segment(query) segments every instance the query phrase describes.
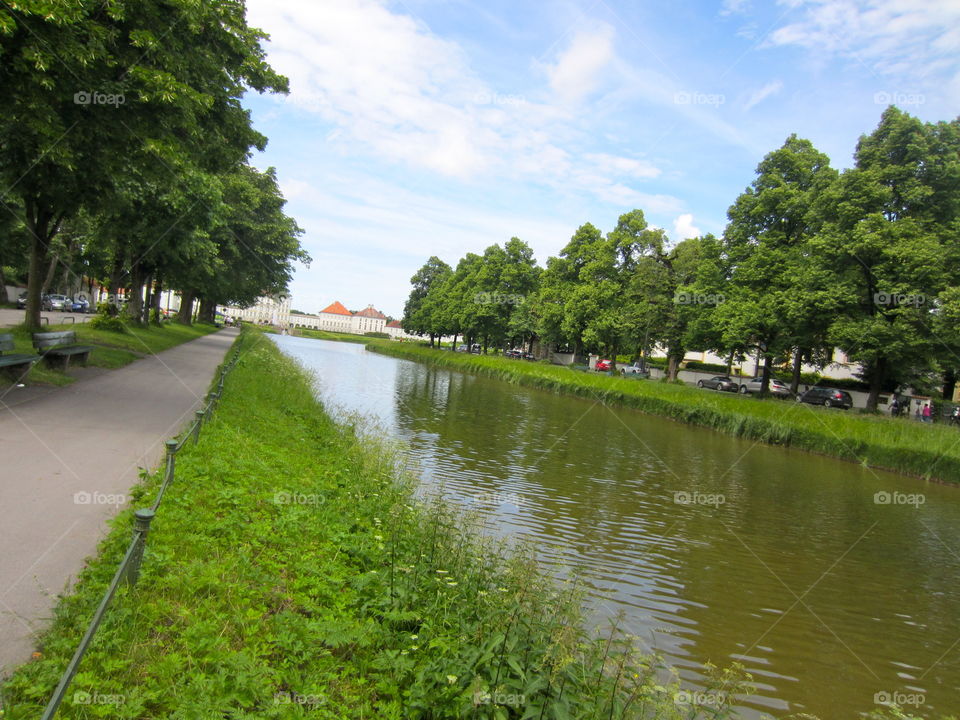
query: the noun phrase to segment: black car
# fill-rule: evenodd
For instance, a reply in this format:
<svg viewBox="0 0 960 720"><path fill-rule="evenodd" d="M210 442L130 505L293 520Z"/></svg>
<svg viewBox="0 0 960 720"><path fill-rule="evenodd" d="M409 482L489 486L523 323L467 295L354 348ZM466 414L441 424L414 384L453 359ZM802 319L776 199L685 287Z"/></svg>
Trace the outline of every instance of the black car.
<svg viewBox="0 0 960 720"><path fill-rule="evenodd" d="M797 402L804 402L817 405L822 405L826 407L836 407L846 409L852 408L853 404L852 396L848 392L831 388L821 387L812 387L805 392L797 396Z"/></svg>
<svg viewBox="0 0 960 720"><path fill-rule="evenodd" d="M697 387L724 391L737 392L739 388L737 382L727 376L715 376L697 382Z"/></svg>

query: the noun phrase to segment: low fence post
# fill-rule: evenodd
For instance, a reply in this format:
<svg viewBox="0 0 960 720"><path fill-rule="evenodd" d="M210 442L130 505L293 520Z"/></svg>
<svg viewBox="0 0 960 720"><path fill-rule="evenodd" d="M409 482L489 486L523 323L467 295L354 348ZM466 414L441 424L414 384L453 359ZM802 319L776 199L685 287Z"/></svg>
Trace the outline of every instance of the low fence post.
<svg viewBox="0 0 960 720"><path fill-rule="evenodd" d="M196 419L193 432L193 440L195 444L199 442L200 430L207 412L202 409L195 411L195 419Z"/></svg>
<svg viewBox="0 0 960 720"><path fill-rule="evenodd" d="M134 537L136 542L136 546L132 555L125 579L128 585L135 585L139 577L141 563L146 542L146 538L150 528L150 525L155 515L154 511L150 509L140 509L135 512Z"/></svg>
<svg viewBox="0 0 960 720"><path fill-rule="evenodd" d="M179 442L175 439L170 439L165 441L166 451L166 468L165 475L172 478L175 466L175 458L178 448Z"/></svg>

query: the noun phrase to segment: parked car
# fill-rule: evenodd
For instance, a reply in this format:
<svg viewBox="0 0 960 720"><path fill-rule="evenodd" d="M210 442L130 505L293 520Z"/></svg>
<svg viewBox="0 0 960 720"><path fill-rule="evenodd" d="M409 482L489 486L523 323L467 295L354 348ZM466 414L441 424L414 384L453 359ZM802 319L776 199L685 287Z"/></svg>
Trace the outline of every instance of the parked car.
<svg viewBox="0 0 960 720"><path fill-rule="evenodd" d="M17 309L25 309L26 305L27 297L27 293L23 292L18 296L17 303Z"/></svg>
<svg viewBox="0 0 960 720"><path fill-rule="evenodd" d="M89 303L85 298L79 297L69 302L69 307L69 311L76 313L88 313L90 307ZM68 308L66 307L63 309L67 310Z"/></svg>
<svg viewBox="0 0 960 720"><path fill-rule="evenodd" d="M699 380L696 385L700 388L704 388L722 391L738 392L739 388L738 383L728 376L715 376L710 378Z"/></svg>
<svg viewBox="0 0 960 720"><path fill-rule="evenodd" d="M56 310L61 311L68 311L72 306L72 301L67 296L56 294L44 295L41 302L41 307L43 310L52 311Z"/></svg>
<svg viewBox="0 0 960 720"><path fill-rule="evenodd" d="M455 349L456 352L468 352L468 348L466 344L460 344L462 345L458 345Z"/></svg>
<svg viewBox="0 0 960 720"><path fill-rule="evenodd" d="M823 387L813 387L796 397L797 402L802 402L829 407L837 407L845 409L850 409L853 405L852 396L848 392L831 388Z"/></svg>
<svg viewBox="0 0 960 720"><path fill-rule="evenodd" d="M787 386L781 380L774 378L770 378L768 389L770 394L776 397L790 397L792 394ZM760 393L762 385L762 377L756 377L742 382L739 387L740 394Z"/></svg>
<svg viewBox="0 0 960 720"><path fill-rule="evenodd" d="M648 371L642 369L639 361L635 361L632 365L622 367L624 374L632 374L649 375Z"/></svg>
<svg viewBox="0 0 960 720"><path fill-rule="evenodd" d="M595 366L595 370L599 372L605 372L610 371L611 367L611 360L599 359L598 360Z"/></svg>
<svg viewBox="0 0 960 720"><path fill-rule="evenodd" d="M523 351L518 349L511 349L504 352L505 357L515 358L520 359L523 355Z"/></svg>

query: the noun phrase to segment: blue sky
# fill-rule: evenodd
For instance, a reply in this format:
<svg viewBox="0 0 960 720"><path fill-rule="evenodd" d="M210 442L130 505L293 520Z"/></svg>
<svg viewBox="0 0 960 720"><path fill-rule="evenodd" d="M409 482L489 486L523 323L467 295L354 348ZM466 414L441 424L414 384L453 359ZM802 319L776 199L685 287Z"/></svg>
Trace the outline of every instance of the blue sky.
<svg viewBox="0 0 960 720"><path fill-rule="evenodd" d="M355 310L371 304L399 318L413 273L434 253L453 266L462 255L517 236L531 244L541 265L563 247L578 226L589 221L606 232L622 213L638 207L675 242L701 233L722 234L727 208L753 178L757 163L792 133L808 138L840 168L848 167L858 136L874 129L885 106L892 103L925 120L949 120L960 114L960 0L670 0L528 0L248 0L250 23L272 35L266 47L271 65L291 79L289 96L247 96L256 126L270 138L269 148L254 159L258 167L276 166L291 213L306 231L302 241L314 259L310 269L299 267L291 287L295 308L314 313L336 299Z"/></svg>

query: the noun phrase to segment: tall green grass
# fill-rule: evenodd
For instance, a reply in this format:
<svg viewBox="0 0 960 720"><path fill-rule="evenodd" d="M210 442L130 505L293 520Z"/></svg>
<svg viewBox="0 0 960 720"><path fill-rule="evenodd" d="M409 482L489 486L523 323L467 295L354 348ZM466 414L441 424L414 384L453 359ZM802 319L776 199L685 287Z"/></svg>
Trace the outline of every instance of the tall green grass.
<svg viewBox="0 0 960 720"><path fill-rule="evenodd" d="M510 382L602 400L688 423L712 428L731 435L773 444L785 445L833 456L850 461L936 480L960 483L960 431L948 426L923 424L908 420L819 407L794 402L721 393L651 380L637 380L592 373L575 372L569 368L497 357L434 350L407 343L374 341L367 344L367 349L396 357L430 363L438 366L495 377Z"/></svg>

